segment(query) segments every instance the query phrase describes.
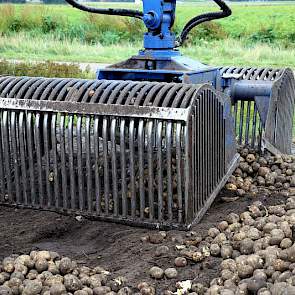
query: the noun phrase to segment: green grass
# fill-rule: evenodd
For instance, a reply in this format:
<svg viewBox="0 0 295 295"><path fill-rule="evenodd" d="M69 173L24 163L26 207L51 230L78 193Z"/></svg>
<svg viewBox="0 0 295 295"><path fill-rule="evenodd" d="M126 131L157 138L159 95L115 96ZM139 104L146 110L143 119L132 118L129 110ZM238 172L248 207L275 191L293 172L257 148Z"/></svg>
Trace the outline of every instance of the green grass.
<svg viewBox="0 0 295 295"><path fill-rule="evenodd" d="M101 16L85 13L66 5L54 5L50 6L42 5L0 5L0 34L5 35L21 32L29 32L31 36L43 36L49 34L53 34L59 40L76 39L91 44L98 42L105 45L130 41L140 41L145 28L140 21L131 18L121 17ZM287 2L282 4L231 4L234 13L231 17L200 26L191 33L190 44L198 44L200 39L210 40L231 39L237 39L242 38L247 42L261 42L275 43L285 47L294 46L295 38L295 2ZM195 4L186 4L178 5L174 30L178 34L189 19L195 15L209 11L218 10L216 5L205 3L197 3ZM119 4L100 4L101 7L109 6L114 7L120 6L135 8L132 4Z"/></svg>
<svg viewBox="0 0 295 295"><path fill-rule="evenodd" d="M0 57L7 59L35 60L40 61L48 60L53 61L88 62L111 63L123 60L137 53L142 46L141 40L144 27L139 21L128 18L92 15L87 13L81 12L66 5L7 5L0 5ZM189 42L181 49L184 54L202 62L217 65L242 65L265 66L289 66L295 68L295 7L294 2L243 4L237 3L231 4L234 15L226 19L209 23L199 27L192 32ZM178 5L175 31L179 33L186 21L195 15L207 11L218 10L214 4L200 3ZM135 7L131 4L100 4L101 7Z"/></svg>
<svg viewBox="0 0 295 295"><path fill-rule="evenodd" d="M23 33L18 35L0 37L0 54L1 58L12 59L43 61L45 60L56 61L83 62L111 63L123 60L137 53L141 47L141 43L130 44L126 43L124 44L103 46L99 44L92 44L82 43L76 40L70 41L62 41L57 40L53 37L49 38L34 37L30 37ZM253 45L245 45L240 40L230 39L222 40L204 41L197 45L186 47L182 49L183 54L206 63L214 65L242 65L283 67L287 66L295 68L295 49L279 47L271 45L257 43Z"/></svg>

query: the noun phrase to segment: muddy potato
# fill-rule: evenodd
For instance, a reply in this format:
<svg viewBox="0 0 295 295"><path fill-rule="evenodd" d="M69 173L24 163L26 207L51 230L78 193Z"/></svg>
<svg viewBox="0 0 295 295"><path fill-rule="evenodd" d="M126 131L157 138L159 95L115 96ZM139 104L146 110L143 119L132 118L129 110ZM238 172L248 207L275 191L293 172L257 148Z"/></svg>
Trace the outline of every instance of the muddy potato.
<svg viewBox="0 0 295 295"><path fill-rule="evenodd" d="M14 259L10 258L12 257L6 257L8 258L4 258L2 263L3 267L3 270L8 273L12 273L13 272L15 268L14 267Z"/></svg>
<svg viewBox="0 0 295 295"><path fill-rule="evenodd" d="M166 278L171 279L176 278L178 275L178 273L176 269L174 268L167 268L164 272L164 273L166 277Z"/></svg>
<svg viewBox="0 0 295 295"><path fill-rule="evenodd" d="M101 287L102 286L101 275L97 274L95 275L93 275L89 277L89 286L94 289L94 288L99 287Z"/></svg>
<svg viewBox="0 0 295 295"><path fill-rule="evenodd" d="M140 294L145 295L154 295L155 293L155 289L152 287L145 287L141 289L140 290Z"/></svg>
<svg viewBox="0 0 295 295"><path fill-rule="evenodd" d="M281 259L275 259L272 264L272 265L276 272L277 271L282 272L288 270L289 268L290 262L285 261Z"/></svg>
<svg viewBox="0 0 295 295"><path fill-rule="evenodd" d="M175 257L174 263L176 267L185 267L187 265L187 261L186 258L182 257L177 257L176 259Z"/></svg>
<svg viewBox="0 0 295 295"><path fill-rule="evenodd" d="M110 292L111 292L111 288L107 286L100 286L102 287L97 287L93 289L93 295L104 295Z"/></svg>
<svg viewBox="0 0 295 295"><path fill-rule="evenodd" d="M48 271L52 273L54 275L59 274L59 269L56 264L52 261L48 261Z"/></svg>
<svg viewBox="0 0 295 295"><path fill-rule="evenodd" d="M249 254L246 260L247 264L248 264L253 267L254 270L259 269L263 267L263 262L264 262L262 258L259 255L255 254L251 254L250 256Z"/></svg>
<svg viewBox="0 0 295 295"><path fill-rule="evenodd" d="M120 289L117 293L119 295L130 295L134 293L132 291L131 288L128 287L124 287Z"/></svg>
<svg viewBox="0 0 295 295"><path fill-rule="evenodd" d="M285 238L281 241L280 246L282 249L286 249L292 246L293 244L292 240L288 238Z"/></svg>
<svg viewBox="0 0 295 295"><path fill-rule="evenodd" d="M221 271L221 278L224 280L228 280L233 278L234 274L234 273L229 270L229 269L225 269Z"/></svg>
<svg viewBox="0 0 295 295"><path fill-rule="evenodd" d="M155 267L150 268L149 273L150 276L155 279L162 279L164 275L164 273L163 269L160 268L155 266Z"/></svg>
<svg viewBox="0 0 295 295"><path fill-rule="evenodd" d="M82 288L82 285L80 280L75 276L71 274L68 274L64 276L64 285L67 291L72 292L74 292Z"/></svg>
<svg viewBox="0 0 295 295"><path fill-rule="evenodd" d="M59 265L59 269L60 273L64 275L70 273L73 269L73 267L71 259L67 257L65 257L61 259Z"/></svg>
<svg viewBox="0 0 295 295"><path fill-rule="evenodd" d="M5 286L0 286L0 294L3 295L13 295L12 291L9 287Z"/></svg>
<svg viewBox="0 0 295 295"><path fill-rule="evenodd" d="M89 295L93 295L93 290L91 288L87 287L82 287L84 288L80 291L84 291ZM78 291L80 290L76 291L76 292L80 292Z"/></svg>
<svg viewBox="0 0 295 295"><path fill-rule="evenodd" d="M222 245L221 248L220 252L221 256L223 259L227 259L231 257L233 252L233 247L230 245Z"/></svg>
<svg viewBox="0 0 295 295"><path fill-rule="evenodd" d="M211 244L210 248L210 252L212 256L219 256L221 251L220 246L217 244Z"/></svg>
<svg viewBox="0 0 295 295"><path fill-rule="evenodd" d="M55 284L50 287L50 295L67 295L67 291L65 286L62 284Z"/></svg>
<svg viewBox="0 0 295 295"><path fill-rule="evenodd" d="M47 286L51 287L52 285L59 284L63 284L64 280L64 278L60 275L54 275L50 277L49 277L44 281L44 285Z"/></svg>
<svg viewBox="0 0 295 295"><path fill-rule="evenodd" d="M251 254L253 252L254 242L254 241L249 238L246 238L240 242L240 252L243 254Z"/></svg>
<svg viewBox="0 0 295 295"><path fill-rule="evenodd" d="M38 251L35 256L35 260L43 259L45 260L49 260L51 259L50 252L48 251Z"/></svg>
<svg viewBox="0 0 295 295"><path fill-rule="evenodd" d="M285 237L285 236L284 232L280 229L274 229L269 233L271 234L270 245L277 245L281 243L281 242Z"/></svg>
<svg viewBox="0 0 295 295"><path fill-rule="evenodd" d="M89 293L85 290L77 290L79 291L75 291L74 294L75 295L89 295Z"/></svg>
<svg viewBox="0 0 295 295"><path fill-rule="evenodd" d="M237 264L237 266L238 276L242 279L251 277L253 273L254 269L252 266L245 264L239 264L241 263Z"/></svg>
<svg viewBox="0 0 295 295"><path fill-rule="evenodd" d="M41 292L42 288L42 282L36 279L35 280L29 281L27 281L22 293L22 295L37 295Z"/></svg>
<svg viewBox="0 0 295 295"><path fill-rule="evenodd" d="M218 229L214 227L215 228L210 228L208 231L207 235L210 237L214 238L218 236L220 233L219 229Z"/></svg>
<svg viewBox="0 0 295 295"><path fill-rule="evenodd" d="M47 260L42 258L38 258L38 254L36 260L35 264L35 268L39 273L43 273L42 272L47 270L48 268L48 262Z"/></svg>
<svg viewBox="0 0 295 295"><path fill-rule="evenodd" d="M267 279L267 275L264 269L255 269L253 274L253 278L257 279L258 280L262 280L266 281Z"/></svg>

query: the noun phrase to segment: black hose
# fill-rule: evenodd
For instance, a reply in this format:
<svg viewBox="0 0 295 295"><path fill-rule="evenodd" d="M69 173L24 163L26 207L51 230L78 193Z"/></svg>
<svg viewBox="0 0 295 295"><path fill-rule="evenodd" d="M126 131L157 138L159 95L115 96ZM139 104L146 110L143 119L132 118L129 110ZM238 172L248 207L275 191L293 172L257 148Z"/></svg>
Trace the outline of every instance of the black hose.
<svg viewBox="0 0 295 295"><path fill-rule="evenodd" d="M66 2L67 2L74 7L80 10L92 13L100 14L113 15L124 16L137 18L142 19L143 15L143 13L142 12L137 10L121 9L114 9L110 8L106 9L97 8L89 6L84 5L74 0L66 0Z"/></svg>
<svg viewBox="0 0 295 295"><path fill-rule="evenodd" d="M214 0L215 3L220 7L222 11L221 12L217 12L207 13L197 16L193 18L186 24L177 40L178 43L177 46L181 46L187 38L188 35L192 29L200 24L205 22L223 18L230 16L233 12L231 10L223 0Z"/></svg>

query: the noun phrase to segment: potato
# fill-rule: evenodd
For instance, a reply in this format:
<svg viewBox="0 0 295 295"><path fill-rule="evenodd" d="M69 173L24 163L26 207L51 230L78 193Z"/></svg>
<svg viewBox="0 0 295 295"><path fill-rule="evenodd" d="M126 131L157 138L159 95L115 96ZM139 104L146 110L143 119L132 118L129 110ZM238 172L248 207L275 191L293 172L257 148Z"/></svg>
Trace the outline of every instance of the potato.
<svg viewBox="0 0 295 295"><path fill-rule="evenodd" d="M10 258L12 257L6 257L8 258L4 258L2 265L3 263L3 270L8 273L10 273L14 272L15 267L14 266L14 259Z"/></svg>
<svg viewBox="0 0 295 295"><path fill-rule="evenodd" d="M12 291L9 287L5 286L0 286L0 294L3 295L13 295Z"/></svg>
<svg viewBox="0 0 295 295"><path fill-rule="evenodd" d="M177 277L178 275L178 273L176 269L174 268L167 268L164 272L165 276L169 279L172 279Z"/></svg>
<svg viewBox="0 0 295 295"><path fill-rule="evenodd" d="M36 253L35 261L36 260L40 260L38 259L46 260L50 260L51 258L50 252L48 251L40 251Z"/></svg>
<svg viewBox="0 0 295 295"><path fill-rule="evenodd" d="M93 295L103 295L109 293L107 292L111 292L111 288L107 286L100 286L102 287L97 287L93 289Z"/></svg>
<svg viewBox="0 0 295 295"><path fill-rule="evenodd" d="M41 292L42 288L42 282L38 280L33 280L31 281L27 281L23 291L22 295L37 295Z"/></svg>
<svg viewBox="0 0 295 295"><path fill-rule="evenodd" d="M67 295L66 287L62 284L55 284L50 287L50 295Z"/></svg>
<svg viewBox="0 0 295 295"><path fill-rule="evenodd" d="M63 284L64 280L64 278L60 275L54 275L50 277L49 277L44 281L44 285L47 286L51 287L52 285L59 284Z"/></svg>
<svg viewBox="0 0 295 295"><path fill-rule="evenodd" d="M61 259L59 265L59 269L60 273L64 275L70 273L73 269L73 265L71 259L70 259L66 257L65 257Z"/></svg>
<svg viewBox="0 0 295 295"><path fill-rule="evenodd" d="M157 279L162 279L164 275L164 273L163 269L162 269L158 267L154 266L155 267L150 268L149 273L152 278Z"/></svg>
<svg viewBox="0 0 295 295"><path fill-rule="evenodd" d="M182 257L179 257L175 258L175 259L174 263L176 267L185 267L187 265L187 261L186 258Z"/></svg>
<svg viewBox="0 0 295 295"><path fill-rule="evenodd" d="M81 289L82 287L81 281L75 276L71 274L68 274L64 276L64 285L69 292L74 292Z"/></svg>

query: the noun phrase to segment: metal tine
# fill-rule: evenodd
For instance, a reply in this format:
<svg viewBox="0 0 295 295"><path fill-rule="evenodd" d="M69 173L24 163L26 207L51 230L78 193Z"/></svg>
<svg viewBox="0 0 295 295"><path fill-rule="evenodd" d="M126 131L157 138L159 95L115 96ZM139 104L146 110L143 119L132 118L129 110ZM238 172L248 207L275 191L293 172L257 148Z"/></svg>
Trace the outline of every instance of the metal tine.
<svg viewBox="0 0 295 295"><path fill-rule="evenodd" d="M32 122L32 113L31 112L27 113L26 127L27 141L28 158L29 168L30 183L31 193L31 197L30 201L32 206L35 206L36 200L35 180L34 169L35 171L34 166L35 160L33 154L33 148L34 150L33 143L34 145L33 140L32 127L33 129Z"/></svg>
<svg viewBox="0 0 295 295"><path fill-rule="evenodd" d="M103 132L102 130L103 138L103 151L104 171L104 194L105 208L105 212L103 213L108 214L109 212L109 192L110 188L109 177L109 164L108 153L109 155L108 146L108 120L105 116L103 119Z"/></svg>
<svg viewBox="0 0 295 295"><path fill-rule="evenodd" d="M198 97L197 101L196 99L197 113L198 118L197 123L197 140L196 144L197 156L197 166L196 170L197 184L197 209L198 211L201 206L203 197L201 191L201 146L201 142L200 138L201 132L201 115L200 106L202 99L203 101L202 97Z"/></svg>
<svg viewBox="0 0 295 295"><path fill-rule="evenodd" d="M25 135L24 116L25 116L24 112L20 112L19 117L19 145L20 151L21 171L22 185L23 193L23 197L24 205L26 206L28 205L28 201L27 188L28 190L27 183L28 179L27 174L27 165L26 148L25 141L26 133ZM0 173L0 179L1 177L1 172L2 166L1 164ZM2 151L0 149L0 154L2 155ZM1 145L0 143L0 148L1 148L2 143ZM2 164L1 157L0 159L0 160Z"/></svg>
<svg viewBox="0 0 295 295"><path fill-rule="evenodd" d="M41 80L43 78L39 77L35 77L37 78L30 78L18 91L16 95L14 95L14 98L19 99L23 99L25 96L27 91L32 87L34 87L35 83Z"/></svg>
<svg viewBox="0 0 295 295"><path fill-rule="evenodd" d="M253 119L252 136L252 141L251 146L254 148L255 147L257 138L256 139L257 125L257 119L258 111L256 103L254 101L254 110Z"/></svg>
<svg viewBox="0 0 295 295"><path fill-rule="evenodd" d="M177 185L178 205L178 221L179 223L183 221L183 215L182 210L183 206L182 201L183 197L182 196L182 190L183 186L182 179L182 160L181 141L181 130L182 128L181 123L177 123L176 126L176 137L175 135L176 141L176 156L177 176Z"/></svg>
<svg viewBox="0 0 295 295"><path fill-rule="evenodd" d="M161 121L158 121L157 132L156 136L157 156L157 174L158 182L157 186L158 192L158 220L161 221L163 220L163 174L162 155L162 129L163 125Z"/></svg>
<svg viewBox="0 0 295 295"><path fill-rule="evenodd" d="M96 203L96 207L95 209L98 216L101 212L101 190L100 171L100 157L99 152L100 142L99 138L100 126L100 120L98 116L96 116L94 122L94 142L95 162L95 191L96 197L95 199Z"/></svg>
<svg viewBox="0 0 295 295"><path fill-rule="evenodd" d="M16 97L16 98L27 99L32 99L32 96L36 90L37 90L39 86L43 84L44 80L44 78L42 78L36 81L31 85L29 89L27 89L26 93L22 94L24 95L20 97L18 94Z"/></svg>
<svg viewBox="0 0 295 295"><path fill-rule="evenodd" d="M250 118L251 112L251 101L248 101L247 104L246 126L245 135L245 144L248 145L249 141L249 129L251 117Z"/></svg>
<svg viewBox="0 0 295 295"><path fill-rule="evenodd" d="M195 136L194 138L195 130L196 119L195 116L195 108L193 105L193 111L191 116L192 126L191 135L190 133L192 143L190 146L191 159L190 159L192 167L192 172L193 170L191 184L193 189L192 190L192 195L190 199L192 201L190 205L192 211L195 212L196 203L195 196L195 186L196 188L195 182L196 176L194 172L195 172L196 165L195 160Z"/></svg>
<svg viewBox="0 0 295 295"><path fill-rule="evenodd" d="M205 159L206 162L205 146L206 148L205 135L205 128L207 128L207 126L204 126L205 122L205 95L203 91L202 95L201 104L201 108L200 119L202 123L201 134L200 133L201 143L201 149L203 152L202 158ZM206 173L203 166L204 165L204 161L202 159L201 164L201 185L202 203L203 203L205 196L206 184L205 173ZM188 144L187 141L187 137L186 140L186 145ZM186 127L186 131L187 133L187 128L189 127ZM186 137L188 136L187 134ZM187 167L186 170L188 169Z"/></svg>
<svg viewBox="0 0 295 295"><path fill-rule="evenodd" d="M154 217L154 188L153 163L153 126L154 122L152 121L148 121L147 124L147 142L148 162L148 187L149 193L148 191L149 201L149 217L151 221Z"/></svg>
<svg viewBox="0 0 295 295"><path fill-rule="evenodd" d="M6 87L11 81L15 80L15 77L8 77L8 79L6 79L3 81L1 81L0 88L0 90L1 96L5 96L4 97L6 96L6 92L4 93L3 93L6 88Z"/></svg>
<svg viewBox="0 0 295 295"><path fill-rule="evenodd" d="M139 162L139 186L140 206L140 219L144 219L145 199L144 177L144 149L145 143L144 136L145 138L144 131L144 122L143 120L139 120L138 131L138 142Z"/></svg>
<svg viewBox="0 0 295 295"><path fill-rule="evenodd" d="M189 162L190 156L190 152L189 127L187 124L184 129L184 138L185 162L184 166L185 172L185 178L184 185L185 183L184 201L185 221L187 222L189 219L189 206L190 190L191 179L190 176L190 160Z"/></svg>
<svg viewBox="0 0 295 295"><path fill-rule="evenodd" d="M4 171L3 162L4 164L3 156L4 158L3 149L3 142L2 131L0 127L0 164L1 162L0 169L0 201L4 203L5 201L5 189L6 191L5 185ZM0 111L0 126L2 126L3 125L2 120L2 111Z"/></svg>
<svg viewBox="0 0 295 295"><path fill-rule="evenodd" d="M51 121L51 134L52 146L51 150L52 152L53 168L53 172L54 192L54 200L52 200L55 207L56 208L60 207L59 206L59 186L60 188L59 181L59 174L57 160L57 151L56 132L56 128L57 114L52 114Z"/></svg>
<svg viewBox="0 0 295 295"><path fill-rule="evenodd" d="M239 144L242 144L243 136L243 129L244 113L244 101L241 101L240 110L240 115L239 130Z"/></svg>
<svg viewBox="0 0 295 295"><path fill-rule="evenodd" d="M234 105L234 126L235 132L237 135L238 127L237 123L238 119L237 121L238 115L238 104L237 101Z"/></svg>
<svg viewBox="0 0 295 295"><path fill-rule="evenodd" d="M117 124L116 119L112 119L111 124L111 150L112 170L112 181L113 195L114 209L113 214L116 216L118 216L118 185L117 178L118 180L117 174L117 170L116 143L116 126Z"/></svg>
<svg viewBox="0 0 295 295"><path fill-rule="evenodd" d="M37 174L38 186L38 194L39 198L38 207L42 208L44 205L44 194L43 187L42 168L41 149L40 130L40 114L38 113L36 113L35 117L35 121L34 125L35 137L34 135L35 142L37 166L37 170L38 176Z"/></svg>
<svg viewBox="0 0 295 295"><path fill-rule="evenodd" d="M77 122L76 126L77 132L77 161L78 181L78 186L79 204L79 208L82 212L84 209L84 204L85 206L83 199L84 201L84 179L82 161L82 130L81 132L82 124L82 118L84 118L80 115L78 115L77 118Z"/></svg>
<svg viewBox="0 0 295 295"><path fill-rule="evenodd" d="M92 214L93 209L93 205L92 202L93 198L92 193L93 192L92 187L92 174L91 155L91 138L90 134L91 130L91 116L86 116L85 127L85 142L86 162L86 176L87 182L86 180L87 188L87 204L88 212Z"/></svg>
<svg viewBox="0 0 295 295"><path fill-rule="evenodd" d="M50 182L50 158L49 139L50 141L48 132L50 127L48 123L48 113L45 113L43 120L43 131L44 149L45 169L45 173L46 189L47 193L46 198L47 196L47 202L46 207L50 208L51 207L52 193Z"/></svg>
<svg viewBox="0 0 295 295"><path fill-rule="evenodd" d="M61 166L62 186L62 197L63 203L62 201L63 207L63 209L66 210L68 209L68 203L67 196L68 198L67 189L67 177L66 170L67 172L66 166L66 162L65 143L65 115L61 115L60 118L60 150Z"/></svg>
<svg viewBox="0 0 295 295"><path fill-rule="evenodd" d="M10 146L9 141L10 143L9 136L8 117L8 113L9 112L5 111L3 113L2 124L1 124L3 139L4 160L5 172L7 184L7 187L8 199L11 204L13 201L12 187L11 170L12 172L10 165Z"/></svg>
<svg viewBox="0 0 295 295"><path fill-rule="evenodd" d="M126 169L127 171L126 162L126 157L125 138L125 119L121 119L120 130L120 148L121 168L121 178L122 186L121 184L122 196L122 213L123 217L127 217L128 210L127 205L127 193L126 174ZM131 196L131 203L133 198L135 198L135 194Z"/></svg>
<svg viewBox="0 0 295 295"><path fill-rule="evenodd" d="M129 124L129 141L130 161L130 182L131 190L130 188L131 196L131 216L134 217L135 217L136 211L136 199L137 201L136 195L137 197L135 186L135 169L134 162L135 164L134 145L135 136L134 125L134 120L132 119Z"/></svg>
<svg viewBox="0 0 295 295"><path fill-rule="evenodd" d="M262 126L261 120L259 120L258 131L259 136L258 134L259 138L258 145L259 150L261 150L262 140L262 129L263 131Z"/></svg>
<svg viewBox="0 0 295 295"><path fill-rule="evenodd" d="M213 138L209 132L208 137L209 141L208 139L209 144L208 147L209 151L208 156L208 164L209 170L208 168L209 184L208 190L210 195L211 194L213 187L213 183L212 178L214 173L213 172L212 161L213 163L213 156L214 154L212 153L214 142L213 143ZM207 100L208 113L209 129L211 133L213 129L213 122L214 118L212 118L213 99L213 95L212 91L209 90L208 101ZM193 147L195 144L196 143L193 143Z"/></svg>
<svg viewBox="0 0 295 295"><path fill-rule="evenodd" d="M16 204L20 204L21 202L20 180L19 166L19 162L18 147L17 140L18 136L16 127L17 125L17 120L16 116L17 116L16 112L11 112L10 117L10 123L11 141L11 145L12 149L11 150L13 162L14 172L14 182L15 190Z"/></svg>
<svg viewBox="0 0 295 295"><path fill-rule="evenodd" d="M73 135L74 119L74 115L69 115L68 118L68 154L69 164L70 184L70 189L71 205L71 209L76 209L76 186L75 175L74 156L74 144L73 139L74 141Z"/></svg>
<svg viewBox="0 0 295 295"><path fill-rule="evenodd" d="M205 197L209 196L209 192L210 184L209 182L210 178L209 171L210 173L210 147L211 149L209 134L207 131L209 129L205 128L204 127L205 137L206 146L208 147L205 149L206 163L205 161L207 167L204 167L205 177ZM208 91L207 89L205 93L205 98L204 102L205 106L205 120L206 124L210 129L209 121L209 117L208 119L209 113L210 93L209 89ZM194 127L194 123L192 129L192 131ZM194 116L193 119L195 119ZM194 163L194 161L191 162Z"/></svg>
<svg viewBox="0 0 295 295"><path fill-rule="evenodd" d="M167 167L167 188L168 216L169 221L171 221L173 217L172 209L173 203L173 191L172 186L173 188L172 177L172 128L172 122L168 120L166 127L166 147Z"/></svg>
<svg viewBox="0 0 295 295"><path fill-rule="evenodd" d="M215 152L214 151L215 156L214 165L214 170L219 159L218 154L217 154L219 150L219 143L218 138L219 128L218 111L220 107L221 104L215 100L214 101L214 130L213 134L215 134L214 138L215 146L214 148ZM219 181L219 177L218 173L215 173L215 183L216 185Z"/></svg>

